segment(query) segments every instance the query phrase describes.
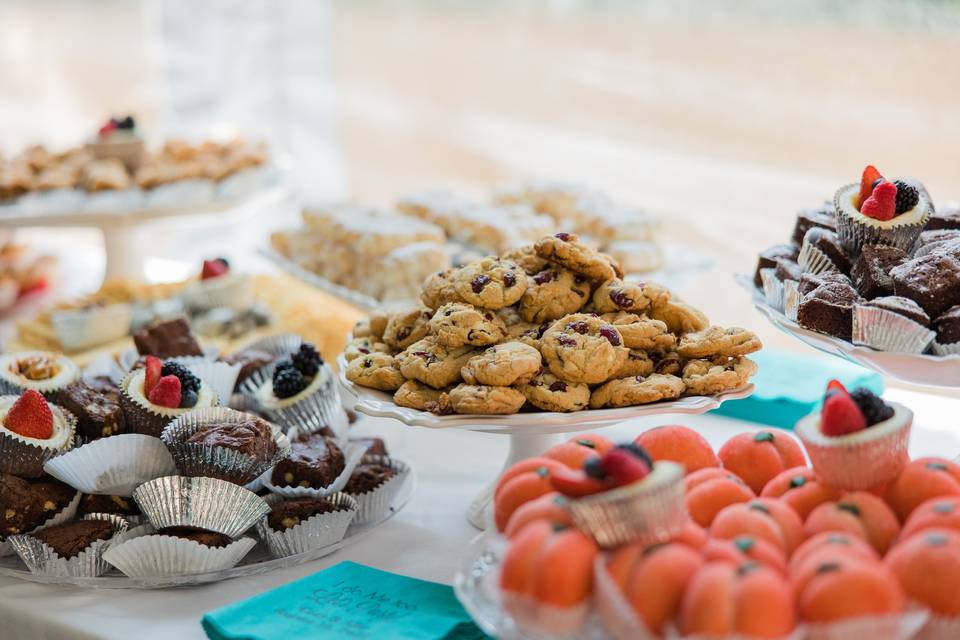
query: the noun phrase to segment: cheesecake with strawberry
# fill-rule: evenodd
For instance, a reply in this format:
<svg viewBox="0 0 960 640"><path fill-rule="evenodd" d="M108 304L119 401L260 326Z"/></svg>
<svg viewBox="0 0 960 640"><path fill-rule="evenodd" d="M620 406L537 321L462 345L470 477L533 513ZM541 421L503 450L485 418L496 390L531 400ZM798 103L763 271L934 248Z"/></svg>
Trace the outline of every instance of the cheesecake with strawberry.
<svg viewBox="0 0 960 640"><path fill-rule="evenodd" d="M856 255L863 245L880 244L896 247L908 252L912 249L932 212L933 206L925 187L917 181L904 178L886 178L872 165L868 165L864 170L859 184L853 183L840 188L835 194L834 203L837 219L837 231L840 241L848 252Z"/></svg>
<svg viewBox="0 0 960 640"><path fill-rule="evenodd" d="M203 261L199 278L184 291L184 299L191 308L201 310L223 307L235 309L246 309L254 303L254 294L251 280L247 275L236 273L226 258L218 257Z"/></svg>
<svg viewBox="0 0 960 640"><path fill-rule="evenodd" d="M144 367L132 371L121 384L121 403L129 431L158 437L169 422L187 412L197 409L218 406L217 393L205 382L193 374L184 365L171 361L163 362L154 356L146 356Z"/></svg>
<svg viewBox="0 0 960 640"><path fill-rule="evenodd" d="M33 478L43 476L43 464L51 458L73 447L77 420L70 412L56 405L51 404L36 390L28 389L19 396L0 396L0 472Z"/></svg>
<svg viewBox="0 0 960 640"><path fill-rule="evenodd" d="M900 404L885 401L864 387L849 391L839 382L835 380L829 383L821 410L802 419L795 427L796 434L805 446L815 473L829 485L846 490L867 490L880 487L896 477L909 460L907 448L913 419L911 410Z"/></svg>
<svg viewBox="0 0 960 640"><path fill-rule="evenodd" d="M54 399L57 395L80 377L80 370L72 360L58 353L42 351L8 353L0 356L0 393L9 394L19 394L29 389L38 391L49 399Z"/></svg>

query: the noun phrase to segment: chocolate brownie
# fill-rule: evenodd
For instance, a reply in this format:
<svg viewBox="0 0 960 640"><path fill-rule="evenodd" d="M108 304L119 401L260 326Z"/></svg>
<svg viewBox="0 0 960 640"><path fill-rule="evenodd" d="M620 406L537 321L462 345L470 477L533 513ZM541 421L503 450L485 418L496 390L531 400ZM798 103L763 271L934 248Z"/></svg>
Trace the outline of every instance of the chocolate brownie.
<svg viewBox="0 0 960 640"><path fill-rule="evenodd" d="M953 208L936 212L929 218L925 228L928 230L953 229L960 230L960 207L953 207Z"/></svg>
<svg viewBox="0 0 960 640"><path fill-rule="evenodd" d="M275 531L287 530L316 515L335 512L339 508L332 502L324 498L300 498L287 500L273 504L272 509L268 517L268 526Z"/></svg>
<svg viewBox="0 0 960 640"><path fill-rule="evenodd" d="M387 449L384 441L380 438L349 438L350 442L362 445L366 447L365 455L379 455L384 456L388 455Z"/></svg>
<svg viewBox="0 0 960 640"><path fill-rule="evenodd" d="M182 318L167 321L136 331L133 336L134 342L140 356L151 355L163 359L181 356L203 356L203 351L193 334L186 319Z"/></svg>
<svg viewBox="0 0 960 640"><path fill-rule="evenodd" d="M223 361L229 364L237 364L241 365L237 379L237 387L246 380L253 372L262 367L271 363L275 360L274 356L268 352L255 349L246 349L234 353L224 358Z"/></svg>
<svg viewBox="0 0 960 640"><path fill-rule="evenodd" d="M941 229L931 230L927 229L921 233L917 242L918 247L926 246L932 244L955 240L960 240L960 229Z"/></svg>
<svg viewBox="0 0 960 640"><path fill-rule="evenodd" d="M328 486L344 471L345 463L343 452L332 438L318 434L304 434L291 441L292 452L275 466L271 482L277 486L298 486L320 488Z"/></svg>
<svg viewBox="0 0 960 640"><path fill-rule="evenodd" d="M81 436L87 441L122 433L126 430L124 415L120 403L120 390L108 377L100 377L89 380L74 382L59 395L59 403L77 417L77 429Z"/></svg>
<svg viewBox="0 0 960 640"><path fill-rule="evenodd" d="M768 268L776 268L776 259L786 259L796 261L799 251L799 246L790 244L777 244L761 252L758 257L758 261L753 280L754 283L757 288L762 288L763 284L760 274L761 269Z"/></svg>
<svg viewBox="0 0 960 640"><path fill-rule="evenodd" d="M793 244L801 245L806 234L812 228L822 228L836 231L836 218L834 213L832 204L828 205L826 203L823 207L817 208L803 209L798 213L792 237Z"/></svg>
<svg viewBox="0 0 960 640"><path fill-rule="evenodd" d="M276 453L277 449L273 436L273 432L269 423L258 418L251 417L239 422L217 422L204 425L187 437L186 443L212 447L221 447L233 450L260 460L271 460Z"/></svg>
<svg viewBox="0 0 960 640"><path fill-rule="evenodd" d="M936 253L913 259L892 269L890 274L893 280L895 294L909 298L916 302L933 318L938 317L951 306L960 303L960 261L950 256Z"/></svg>
<svg viewBox="0 0 960 640"><path fill-rule="evenodd" d="M960 304L952 307L936 319L935 326L937 333L936 341L941 345L960 343Z"/></svg>
<svg viewBox="0 0 960 640"><path fill-rule="evenodd" d="M784 259L777 259L774 273L774 277L781 282L788 280L793 280L799 282L804 272L803 268L795 261Z"/></svg>
<svg viewBox="0 0 960 640"><path fill-rule="evenodd" d="M830 273L820 274L804 273L801 278L798 285L798 290L802 297L812 291L824 283L837 283L851 285L852 283L847 275L839 273Z"/></svg>
<svg viewBox="0 0 960 640"><path fill-rule="evenodd" d="M106 520L90 519L92 520L78 520L65 523L44 529L30 535L52 548L62 558L69 559L78 555L90 547L94 542L111 538L114 533L114 528L112 523Z"/></svg>
<svg viewBox="0 0 960 640"><path fill-rule="evenodd" d="M176 526L172 527L162 528L157 531L158 534L180 538L195 541L202 545L210 547L223 547L228 546L232 542L231 538L221 533L206 530L199 528Z"/></svg>
<svg viewBox="0 0 960 640"><path fill-rule="evenodd" d="M808 329L848 340L852 338L852 323L853 305L862 299L851 285L841 282L825 282L803 297L798 307L797 321L802 326Z"/></svg>
<svg viewBox="0 0 960 640"><path fill-rule="evenodd" d="M881 309L895 313L908 318L924 326L930 326L930 318L916 302L907 298L896 296L886 296L873 299L862 304L862 306Z"/></svg>
<svg viewBox="0 0 960 640"><path fill-rule="evenodd" d="M48 477L36 480L26 480L10 474L0 474L0 512L3 516L0 520L0 537L26 533L42 525L67 506L77 493L74 489L61 482Z"/></svg>
<svg viewBox="0 0 960 640"><path fill-rule="evenodd" d="M830 261L839 272L844 273L849 273L850 269L850 260L842 246L836 233L832 230L820 227L814 227L809 229L804 237L804 242L820 250Z"/></svg>
<svg viewBox="0 0 960 640"><path fill-rule="evenodd" d="M388 466L377 464L360 464L354 470L349 480L343 490L343 492L354 495L358 495L369 492L378 487L395 475L395 471Z"/></svg>
<svg viewBox="0 0 960 640"><path fill-rule="evenodd" d="M80 516L92 513L101 513L127 516L140 515L141 512L135 501L132 498L120 496L98 495L89 494L82 497L78 508L78 513Z"/></svg>
<svg viewBox="0 0 960 640"><path fill-rule="evenodd" d="M850 274L854 285L859 293L864 297L870 299L881 296L888 296L893 294L894 288L890 272L893 268L909 260L908 254L899 248L883 245L863 245L861 251L851 268Z"/></svg>

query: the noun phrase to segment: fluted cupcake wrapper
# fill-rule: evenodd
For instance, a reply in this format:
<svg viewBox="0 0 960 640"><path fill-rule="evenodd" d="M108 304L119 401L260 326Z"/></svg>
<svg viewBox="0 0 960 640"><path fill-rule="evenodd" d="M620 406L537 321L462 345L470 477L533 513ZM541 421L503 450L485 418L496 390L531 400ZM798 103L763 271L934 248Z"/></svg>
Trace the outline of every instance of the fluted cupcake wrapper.
<svg viewBox="0 0 960 640"><path fill-rule="evenodd" d="M267 516L262 517L256 524L258 536L263 540L274 557L286 557L325 547L336 543L343 539L347 529L355 520L358 510L357 500L350 496L339 492L326 497L341 509L335 512L316 515L286 530L275 531L269 525ZM286 499L279 495L271 495L266 498L267 503L272 506Z"/></svg>
<svg viewBox="0 0 960 640"><path fill-rule="evenodd" d="M786 280L784 283L784 312L787 318L795 322L797 321L798 308L801 300L801 296L799 290L799 283L794 280Z"/></svg>
<svg viewBox="0 0 960 640"><path fill-rule="evenodd" d="M232 538L237 538L254 525L259 518L271 510L262 498L238 485L216 478L169 476L147 482L136 489L133 496L141 510L155 529L178 526L195 527L224 534Z"/></svg>
<svg viewBox="0 0 960 640"><path fill-rule="evenodd" d="M28 478L37 478L43 475L45 462L74 447L75 441L77 419L71 412L51 403L50 408L55 420L61 421L68 432L62 446L58 448L35 445L28 439L8 430L0 431L0 472L7 473Z"/></svg>
<svg viewBox="0 0 960 640"><path fill-rule="evenodd" d="M775 270L767 268L760 271L764 294L767 304L775 309L782 311L784 307L784 284L775 277Z"/></svg>
<svg viewBox="0 0 960 640"><path fill-rule="evenodd" d="M282 358L297 352L303 342L303 338L299 335L290 333L288 334L280 334L263 338L247 346L246 349L252 350L263 351L271 354L277 358Z"/></svg>
<svg viewBox="0 0 960 640"><path fill-rule="evenodd" d="M48 460L42 469L48 474L85 493L130 497L138 485L160 477L176 474L174 462L166 448L157 438L141 434L122 434L95 440Z"/></svg>
<svg viewBox="0 0 960 640"><path fill-rule="evenodd" d="M932 344L932 349L935 354L942 356L960 354L960 342L944 344L942 344L935 341Z"/></svg>
<svg viewBox="0 0 960 640"><path fill-rule="evenodd" d="M197 476L217 478L243 486L254 481L262 474L289 454L291 448L288 439L277 426L271 424L276 451L272 458L263 460L228 448L188 443L187 439L199 429L212 423L239 423L251 419L262 420L256 416L221 407L194 410L171 421L159 437L168 450L179 473L184 476Z"/></svg>
<svg viewBox="0 0 960 640"><path fill-rule="evenodd" d="M216 392L218 399L223 399L222 402L228 402L232 395L241 368L240 364L230 364L220 361L194 361L184 363L188 370L211 387ZM173 357L173 361L180 360Z"/></svg>
<svg viewBox="0 0 960 640"><path fill-rule="evenodd" d="M189 307L196 309L210 310L215 308L246 309L253 305L255 301L255 293L253 287L252 279L245 275L237 274L203 280L194 283L183 292L182 297Z"/></svg>
<svg viewBox="0 0 960 640"><path fill-rule="evenodd" d="M117 361L112 354L102 354L89 362L82 372L82 379L89 380L98 377L106 377L113 381L119 387L126 375L126 371Z"/></svg>
<svg viewBox="0 0 960 640"><path fill-rule="evenodd" d="M354 524L364 524L376 521L382 518L390 512L394 500L410 473L410 466L402 461L387 456L373 455L364 455L358 464L378 464L392 469L396 474L368 492L360 494L347 494L355 499L358 505L358 512L354 520Z"/></svg>
<svg viewBox="0 0 960 640"><path fill-rule="evenodd" d="M655 640L658 636L650 632L644 620L639 616L612 579L607 568L608 558L603 554L598 554L594 563L594 605L600 621L607 633L615 640Z"/></svg>
<svg viewBox="0 0 960 640"><path fill-rule="evenodd" d="M249 537L243 537L224 547L210 547L191 540L154 533L147 533L112 544L102 558L130 578L200 574L220 571L235 567L256 545L256 541Z"/></svg>
<svg viewBox="0 0 960 640"><path fill-rule="evenodd" d="M884 309L862 305L854 305L852 328L852 340L854 344L866 346L883 351L902 353L924 353L937 334L913 320L897 313Z"/></svg>
<svg viewBox="0 0 960 640"><path fill-rule="evenodd" d="M64 523L73 519L77 512L82 496L82 492L78 491L67 505L39 526L25 533L28 535L49 527ZM9 542L9 538L4 539L0 536L0 557L8 556L14 553L13 549Z"/></svg>
<svg viewBox="0 0 960 640"><path fill-rule="evenodd" d="M187 410L176 415L168 415L157 412L149 402L134 397L128 390L129 380L136 372L131 371L121 384L120 402L124 413L124 417L129 431L159 438L164 429L172 421L188 412ZM213 395L212 406L216 406L220 403L216 391L210 388Z"/></svg>
<svg viewBox="0 0 960 640"><path fill-rule="evenodd" d="M825 274L839 271L837 267L831 259L819 248L804 240L798 258L798 262L805 270L814 274Z"/></svg>
<svg viewBox="0 0 960 640"><path fill-rule="evenodd" d="M522 631L524 638L557 640L563 638L578 639L583 637L580 632L583 628L590 611L590 601L569 607L561 607L544 604L525 594L506 591L500 591L502 606L510 615L518 629Z"/></svg>
<svg viewBox="0 0 960 640"><path fill-rule="evenodd" d="M683 468L672 462L661 461L656 463L655 467L665 466L661 480L649 475L645 480L612 490L570 501L571 516L578 529L591 536L601 547L609 548L636 541L646 544L661 542L669 539L682 529L687 519L684 502Z"/></svg>
<svg viewBox="0 0 960 640"><path fill-rule="evenodd" d="M257 404L258 410L280 426L286 433L295 428L301 432L315 432L322 428L336 423L341 405L338 391L332 371L324 363L316 375L326 375L325 379L316 389L299 397L293 404L283 407L267 407L257 399L257 392L264 384L272 379L274 365L268 365L253 372L241 385L241 393L250 398Z"/></svg>
<svg viewBox="0 0 960 640"><path fill-rule="evenodd" d="M913 639L916 634L924 625L928 617L928 612L916 610L899 614L867 616L840 620L831 623L807 624L804 628L806 640L835 640L866 639L901 640Z"/></svg>
<svg viewBox="0 0 960 640"><path fill-rule="evenodd" d="M8 540L14 550L27 566L31 573L63 577L96 577L106 573L111 566L103 560L103 555L110 545L114 536L127 530L129 524L124 518L110 514L88 514L84 519L93 519L108 520L113 526L113 536L108 539L95 541L79 554L69 559L60 557L54 549L29 534L13 536Z"/></svg>
<svg viewBox="0 0 960 640"><path fill-rule="evenodd" d="M839 188L834 197L834 205L837 215L837 234L842 245L850 252L858 252L863 245L872 244L882 244L899 248L910 253L925 225L930 216L930 200L925 190L921 197L927 204L927 209L919 221L912 223L902 223L889 227L872 226L852 217L845 212L841 198L846 189L858 186L852 184Z"/></svg>
<svg viewBox="0 0 960 640"><path fill-rule="evenodd" d="M275 485L272 481L272 474L265 475L263 479L263 487L272 493L278 494L288 498L314 498L325 497L335 493L341 491L348 481L355 467L365 455L366 447L360 444L340 441L338 443L343 451L345 463L343 470L329 486L321 488Z"/></svg>

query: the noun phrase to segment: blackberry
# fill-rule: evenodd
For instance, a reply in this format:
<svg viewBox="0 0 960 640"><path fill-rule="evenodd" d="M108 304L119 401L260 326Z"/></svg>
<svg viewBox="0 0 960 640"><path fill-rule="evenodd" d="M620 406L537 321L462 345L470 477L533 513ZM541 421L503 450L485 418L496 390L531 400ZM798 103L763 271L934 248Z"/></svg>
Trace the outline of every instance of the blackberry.
<svg viewBox="0 0 960 640"><path fill-rule="evenodd" d="M192 389L181 389L181 400L179 404L179 408L193 408L197 403L198 399L198 395L196 391Z"/></svg>
<svg viewBox="0 0 960 640"><path fill-rule="evenodd" d="M200 387L200 380L182 364L175 362L168 362L163 364L161 371L161 376L174 375L180 380L182 391L191 390L196 393L199 393Z"/></svg>
<svg viewBox="0 0 960 640"><path fill-rule="evenodd" d="M591 478L598 480L604 480L606 477L606 472L602 465L600 457L594 457L589 459L584 463L583 468L586 475Z"/></svg>
<svg viewBox="0 0 960 640"><path fill-rule="evenodd" d="M273 390L275 396L282 399L292 397L307 387L307 382L303 375L296 368L291 367L287 368L279 368L274 371L273 380Z"/></svg>
<svg viewBox="0 0 960 640"><path fill-rule="evenodd" d="M230 268L230 264L228 260L223 257L219 257L215 259L223 264L228 270Z"/></svg>
<svg viewBox="0 0 960 640"><path fill-rule="evenodd" d="M307 377L312 377L316 375L322 362L322 358L313 345L309 343L302 343L298 352L292 354L291 359L293 366L302 374Z"/></svg>
<svg viewBox="0 0 960 640"><path fill-rule="evenodd" d="M900 215L910 210L918 204L919 196L917 189L911 185L899 180L893 183L897 187L896 202L896 214Z"/></svg>
<svg viewBox="0 0 960 640"><path fill-rule="evenodd" d="M868 389L861 387L850 392L851 397L860 409L866 419L867 425L871 426L888 419L894 415L894 409L888 405L880 398Z"/></svg>

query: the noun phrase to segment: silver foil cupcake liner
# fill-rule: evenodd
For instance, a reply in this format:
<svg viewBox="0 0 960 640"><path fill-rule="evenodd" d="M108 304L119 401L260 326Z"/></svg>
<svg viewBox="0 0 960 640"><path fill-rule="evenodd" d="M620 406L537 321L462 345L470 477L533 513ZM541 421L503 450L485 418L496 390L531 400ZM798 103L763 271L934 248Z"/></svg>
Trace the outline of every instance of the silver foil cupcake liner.
<svg viewBox="0 0 960 640"><path fill-rule="evenodd" d="M783 311L784 307L784 284L775 277L775 270L767 268L760 271L765 299L768 305L777 310Z"/></svg>
<svg viewBox="0 0 960 640"><path fill-rule="evenodd" d="M63 445L59 448L40 446L33 444L30 440L8 430L0 431L0 472L7 473L28 478L37 478L43 476L45 463L52 458L73 448L75 441L77 419L71 412L51 403L50 408L54 416L54 420L62 422L67 432ZM16 399L11 396L2 396L0 402L15 402Z"/></svg>
<svg viewBox="0 0 960 640"><path fill-rule="evenodd" d="M60 524L72 520L76 514L82 497L82 493L77 491L73 498L64 508L57 512L42 524L26 533L28 535L36 532L42 529ZM8 556L14 553L8 539L4 539L0 536L0 557Z"/></svg>
<svg viewBox="0 0 960 640"><path fill-rule="evenodd" d="M173 460L163 443L156 438L141 434L122 434L106 438L102 438L80 446L47 461L43 468L46 473L85 493L130 497L137 486L156 478L176 474L176 469Z"/></svg>
<svg viewBox="0 0 960 640"><path fill-rule="evenodd" d="M113 537L95 541L79 554L71 558L62 558L55 550L31 535L12 536L9 541L13 549L27 566L31 573L62 577L97 577L109 571L110 565L103 559L103 555L110 545L114 536L127 530L128 522L122 517L110 514L89 514L82 519L108 520L113 525Z"/></svg>
<svg viewBox="0 0 960 640"><path fill-rule="evenodd" d="M862 305L854 305L852 328L852 342L857 345L867 346L878 350L901 353L924 353L935 338L936 333L913 320L897 313L884 309Z"/></svg>
<svg viewBox="0 0 960 640"><path fill-rule="evenodd" d="M220 361L194 361L185 364L189 371L211 387L216 392L218 400L223 398L223 402L229 403L241 368L239 364L230 364Z"/></svg>
<svg viewBox="0 0 960 640"><path fill-rule="evenodd" d="M787 318L795 322L797 321L798 308L801 301L801 295L799 291L799 283L794 280L786 280L784 283L784 312Z"/></svg>
<svg viewBox="0 0 960 640"><path fill-rule="evenodd" d="M935 341L931 345L934 353L941 356L944 356L960 354L960 342L955 343L941 344Z"/></svg>
<svg viewBox="0 0 960 640"><path fill-rule="evenodd" d="M281 427L286 433L295 428L301 432L316 432L326 426L331 426L338 422L341 404L334 374L326 364L322 365L317 375L325 375L325 380L315 389L299 398L293 404L283 407L268 407L258 400L258 392L263 385L272 379L274 366L272 364L254 371L241 385L241 393L254 400L259 411Z"/></svg>
<svg viewBox="0 0 960 640"><path fill-rule="evenodd" d="M355 520L358 510L357 501L351 496L341 493L335 493L325 498L337 506L338 510L330 513L318 514L287 529L279 531L273 530L269 525L267 516L262 517L256 524L258 536L264 541L272 555L279 558L298 554L335 544L344 538L347 529ZM266 498L267 503L272 506L286 499L279 495L271 495Z"/></svg>
<svg viewBox="0 0 960 640"><path fill-rule="evenodd" d="M136 489L133 496L144 515L155 529L178 526L194 527L218 532L236 539L254 525L259 518L271 510L262 498L238 485L214 478L188 478L180 476L169 476L147 482Z"/></svg>
<svg viewBox="0 0 960 640"><path fill-rule="evenodd" d="M278 427L267 422L257 416L221 407L213 407L189 412L172 421L163 431L160 438L170 452L177 469L181 475L219 478L242 486L252 482L290 453L290 442ZM260 459L229 448L188 443L187 439L199 429L212 423L227 424L238 424L253 419L270 425L276 450L270 459Z"/></svg>
<svg viewBox="0 0 960 640"><path fill-rule="evenodd" d="M344 455L345 462L344 469L330 485L322 488L276 485L272 481L272 474L265 474L263 478L263 487L272 493L281 495L288 498L302 497L307 498L315 498L324 497L341 491L348 481L355 467L365 455L366 447L361 444L338 441Z"/></svg>
<svg viewBox="0 0 960 640"><path fill-rule="evenodd" d="M224 547L209 547L195 541L151 532L141 532L140 535L132 536L122 540L118 539L104 554L103 559L129 577L134 578L199 574L221 571L234 567L256 546L256 541L249 537L243 537Z"/></svg>
<svg viewBox="0 0 960 640"><path fill-rule="evenodd" d="M378 464L390 468L394 471L394 475L373 489L361 494L347 494L355 499L358 505L358 511L354 520L354 524L364 524L376 521L382 518L392 510L393 502L410 473L410 466L402 461L387 456L373 455L364 455L358 464Z"/></svg>
<svg viewBox="0 0 960 640"><path fill-rule="evenodd" d="M930 216L931 202L925 188L917 183L921 191L921 202L927 203L926 211L920 221L913 223L903 223L890 227L882 227L869 225L853 217L846 212L842 197L846 191L852 188L859 188L859 184L852 183L837 190L833 199L837 218L837 234L842 245L850 252L856 253L865 244L882 244L899 248L910 253Z"/></svg>
<svg viewBox="0 0 960 640"><path fill-rule="evenodd" d="M593 538L601 547L609 548L635 541L650 544L670 539L683 528L687 518L684 501L683 467L677 464L663 461L656 463L653 473L642 481L616 489L570 501L570 507L572 518L577 528ZM664 469L660 478L655 476L662 465Z"/></svg>
<svg viewBox="0 0 960 640"><path fill-rule="evenodd" d="M804 270L814 274L822 274L838 272L839 270L832 260L822 250L815 246L804 240L798 256L798 263Z"/></svg>

